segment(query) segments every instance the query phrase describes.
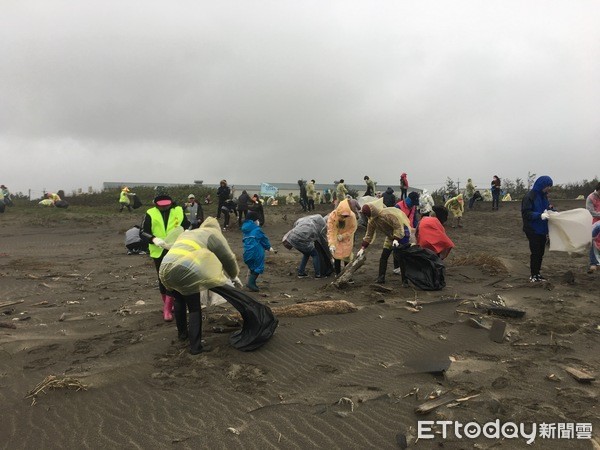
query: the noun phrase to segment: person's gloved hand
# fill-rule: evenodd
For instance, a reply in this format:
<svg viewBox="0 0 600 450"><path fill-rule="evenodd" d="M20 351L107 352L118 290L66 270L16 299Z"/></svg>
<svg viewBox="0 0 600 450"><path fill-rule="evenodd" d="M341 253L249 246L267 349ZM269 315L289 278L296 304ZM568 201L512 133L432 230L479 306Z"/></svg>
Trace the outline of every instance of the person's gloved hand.
<svg viewBox="0 0 600 450"><path fill-rule="evenodd" d="M235 287L240 288L244 287L243 286L243 284L239 278L240 277L236 277L232 279L232 281Z"/></svg>
<svg viewBox="0 0 600 450"><path fill-rule="evenodd" d="M337 235L337 241L340 242L343 240L343 236L341 235Z"/></svg>
<svg viewBox="0 0 600 450"><path fill-rule="evenodd" d="M335 252L336 248L335 246L329 246L329 250L332 255Z"/></svg>
<svg viewBox="0 0 600 450"><path fill-rule="evenodd" d="M549 216L548 210L544 210L544 212L540 215L542 216L540 216L542 220L548 220Z"/></svg>
<svg viewBox="0 0 600 450"><path fill-rule="evenodd" d="M169 248L167 244L162 238L156 237L152 239L152 242L153 244L160 247L164 249L168 249Z"/></svg>
<svg viewBox="0 0 600 450"><path fill-rule="evenodd" d="M392 243L392 245L395 249L396 248L400 246L400 242L396 239L394 239Z"/></svg>
<svg viewBox="0 0 600 450"><path fill-rule="evenodd" d="M364 253L364 248L363 248L359 249L359 250L356 255L357 258L361 257Z"/></svg>

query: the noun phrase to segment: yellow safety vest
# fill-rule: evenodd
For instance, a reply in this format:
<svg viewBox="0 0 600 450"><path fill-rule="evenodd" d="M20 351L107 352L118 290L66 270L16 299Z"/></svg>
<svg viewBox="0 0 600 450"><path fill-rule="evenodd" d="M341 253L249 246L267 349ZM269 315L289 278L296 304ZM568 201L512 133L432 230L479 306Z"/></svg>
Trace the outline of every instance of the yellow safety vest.
<svg viewBox="0 0 600 450"><path fill-rule="evenodd" d="M168 223L166 229L165 227L163 217L159 209L155 207L148 210L147 213L152 219L152 226L151 231L154 236L164 239L170 231L179 226L180 226L184 218L184 214L183 210L179 205L170 210ZM164 249L151 243L149 245L150 256L155 259L160 257Z"/></svg>
<svg viewBox="0 0 600 450"><path fill-rule="evenodd" d="M121 191L119 201L120 203L129 204L130 202L129 198L126 191Z"/></svg>

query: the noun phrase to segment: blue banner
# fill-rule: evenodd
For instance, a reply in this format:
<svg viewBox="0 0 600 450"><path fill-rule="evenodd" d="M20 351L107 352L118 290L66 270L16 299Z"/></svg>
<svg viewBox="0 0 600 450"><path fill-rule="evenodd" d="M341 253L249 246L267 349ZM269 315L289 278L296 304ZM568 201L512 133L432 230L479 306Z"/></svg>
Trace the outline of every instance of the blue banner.
<svg viewBox="0 0 600 450"><path fill-rule="evenodd" d="M274 186L267 183L261 183L260 190L260 196L267 197L272 197L270 196L276 197L278 193L278 188Z"/></svg>

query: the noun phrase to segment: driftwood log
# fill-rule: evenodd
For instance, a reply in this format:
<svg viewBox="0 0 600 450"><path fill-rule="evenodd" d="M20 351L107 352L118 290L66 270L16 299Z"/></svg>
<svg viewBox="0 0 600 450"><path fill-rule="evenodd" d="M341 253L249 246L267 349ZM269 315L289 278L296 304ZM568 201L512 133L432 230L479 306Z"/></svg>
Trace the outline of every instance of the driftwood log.
<svg viewBox="0 0 600 450"><path fill-rule="evenodd" d="M363 253L361 256L353 260L350 264L346 265L338 277L330 284L339 289L342 289L348 286L354 274L366 261L366 257Z"/></svg>

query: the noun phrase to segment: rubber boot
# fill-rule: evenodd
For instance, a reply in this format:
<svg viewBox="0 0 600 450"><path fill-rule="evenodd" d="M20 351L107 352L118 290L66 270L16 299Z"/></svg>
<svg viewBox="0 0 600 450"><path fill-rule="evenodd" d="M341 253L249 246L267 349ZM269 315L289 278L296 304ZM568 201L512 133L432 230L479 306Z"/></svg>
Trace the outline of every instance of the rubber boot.
<svg viewBox="0 0 600 450"><path fill-rule="evenodd" d="M201 342L202 330L202 318L201 311L189 312L189 318L188 333L190 345L190 353L194 355L203 352L203 347Z"/></svg>
<svg viewBox="0 0 600 450"><path fill-rule="evenodd" d="M248 277L248 281L246 287L250 290L254 292L258 292L259 290L258 285L257 287L256 281L258 277L259 274L255 272L251 271Z"/></svg>
<svg viewBox="0 0 600 450"><path fill-rule="evenodd" d="M390 255L392 251L389 249L383 249L382 254L380 258L379 265L379 275L376 281L377 283L384 284L385 282L385 275L386 273L388 260Z"/></svg>
<svg viewBox="0 0 600 450"><path fill-rule="evenodd" d="M187 310L185 302L175 299L174 304L174 315L176 323L178 334L178 339L182 341L186 340L188 338L187 317Z"/></svg>
<svg viewBox="0 0 600 450"><path fill-rule="evenodd" d="M172 311L173 310L174 298L168 295L163 295L163 300L164 304L163 309L163 315L164 321L170 322L173 320L173 316Z"/></svg>

